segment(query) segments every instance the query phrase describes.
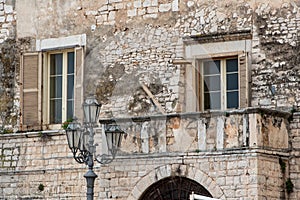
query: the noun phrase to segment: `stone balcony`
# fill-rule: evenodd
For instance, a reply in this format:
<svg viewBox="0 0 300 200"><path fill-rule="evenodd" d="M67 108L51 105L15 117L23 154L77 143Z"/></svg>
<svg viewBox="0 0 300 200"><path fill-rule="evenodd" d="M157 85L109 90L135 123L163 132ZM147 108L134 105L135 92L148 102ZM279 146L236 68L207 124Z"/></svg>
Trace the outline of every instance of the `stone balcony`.
<svg viewBox="0 0 300 200"><path fill-rule="evenodd" d="M247 109L224 111L207 112L175 114L155 116L127 118L105 119L100 120L101 124L117 123L126 133L122 141L120 153L123 154L143 153L141 154L158 153L185 152L225 151L227 150L248 149L261 149L283 151L289 151L289 142L288 119L290 113L267 109L257 108L247 108Z"/></svg>

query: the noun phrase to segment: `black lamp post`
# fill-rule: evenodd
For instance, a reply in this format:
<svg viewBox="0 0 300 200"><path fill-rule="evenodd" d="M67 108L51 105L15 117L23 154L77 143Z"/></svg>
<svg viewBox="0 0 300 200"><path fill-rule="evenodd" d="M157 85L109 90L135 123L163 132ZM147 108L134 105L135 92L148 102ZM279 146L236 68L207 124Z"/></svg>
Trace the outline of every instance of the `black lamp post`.
<svg viewBox="0 0 300 200"><path fill-rule="evenodd" d="M88 167L88 172L84 176L87 182L87 200L93 200L94 194L94 182L97 177L93 170L94 161L104 164L110 163L114 159L118 149L120 146L123 132L118 125L114 124L105 125L105 129L106 139L108 150L108 154L96 155L95 156L94 133L94 127L96 127L100 111L101 106L94 97L88 97L85 101L83 105L84 115L84 126L82 127L76 118L67 126L66 132L68 143L70 149L73 154L74 159L79 163L85 163Z"/></svg>

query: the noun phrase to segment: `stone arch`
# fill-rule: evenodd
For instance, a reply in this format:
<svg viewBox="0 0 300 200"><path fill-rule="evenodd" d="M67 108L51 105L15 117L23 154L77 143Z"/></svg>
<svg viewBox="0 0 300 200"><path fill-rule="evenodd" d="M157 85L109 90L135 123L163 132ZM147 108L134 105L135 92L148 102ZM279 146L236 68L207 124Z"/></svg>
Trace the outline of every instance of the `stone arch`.
<svg viewBox="0 0 300 200"><path fill-rule="evenodd" d="M225 199L225 196L223 190L218 186L214 180L205 173L202 171L192 166L187 165L183 164L168 164L166 165L160 166L151 171L139 180L134 187L127 199L128 200L135 200L140 198L140 197L147 188L158 181L159 181L165 178L173 176L182 176L190 179L195 181L209 191L209 192L214 198Z"/></svg>
<svg viewBox="0 0 300 200"><path fill-rule="evenodd" d="M139 200L157 200L166 199L170 200L177 199L185 199L185 200L189 199L189 194L190 196L191 192L195 192L195 194L204 195L202 196L212 197L212 195L201 185L195 181L191 179L187 178L183 176L170 176L166 178L164 178L154 183L147 188L140 197Z"/></svg>

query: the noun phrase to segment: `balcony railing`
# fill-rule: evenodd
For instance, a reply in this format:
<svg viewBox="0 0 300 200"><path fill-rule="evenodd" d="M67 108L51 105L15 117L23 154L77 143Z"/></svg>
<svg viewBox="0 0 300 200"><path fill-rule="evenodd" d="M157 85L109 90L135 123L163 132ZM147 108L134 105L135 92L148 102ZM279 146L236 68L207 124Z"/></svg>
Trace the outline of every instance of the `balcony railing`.
<svg viewBox="0 0 300 200"><path fill-rule="evenodd" d="M190 113L128 118L101 119L99 123L103 124L116 123L127 133L122 141L121 150L122 153L152 153L175 152L219 151L220 150L227 150L249 148L257 148L286 151L289 149L288 122L289 113L273 110L258 108L249 108L245 109L225 111Z"/></svg>

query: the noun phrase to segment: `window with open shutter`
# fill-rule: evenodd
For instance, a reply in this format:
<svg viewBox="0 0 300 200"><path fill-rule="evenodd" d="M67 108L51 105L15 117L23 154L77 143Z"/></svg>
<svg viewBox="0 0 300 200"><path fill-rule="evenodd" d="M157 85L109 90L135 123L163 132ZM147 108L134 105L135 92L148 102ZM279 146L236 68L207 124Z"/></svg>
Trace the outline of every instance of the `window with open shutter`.
<svg viewBox="0 0 300 200"><path fill-rule="evenodd" d="M22 55L21 60L20 74L22 86L21 87L21 126L22 130L60 129L63 122L76 116L82 120L83 86L84 56L84 47L86 44L86 34L57 38L52 38L37 40L36 45L36 52L32 53L26 53Z"/></svg>
<svg viewBox="0 0 300 200"><path fill-rule="evenodd" d="M185 55L184 59L191 63L187 64L185 70L186 77L185 98L185 111L189 112L209 110L219 110L244 108L249 106L249 98L250 94L249 87L249 74L248 57L251 51L251 40L252 36L251 31L241 31L224 34L200 35L191 36L184 38L184 51Z"/></svg>
<svg viewBox="0 0 300 200"><path fill-rule="evenodd" d="M205 59L198 61L197 72L197 89L198 93L197 93L199 105L200 110L217 110L234 109L243 108L248 106L247 89L247 71L246 58L244 54L239 55L226 57Z"/></svg>
<svg viewBox="0 0 300 200"><path fill-rule="evenodd" d="M75 48L73 49L69 49L45 52L44 56L47 60L44 64L44 97L44 108L45 112L43 116L45 124L48 124L50 128L60 128L55 124L62 124L64 121L72 119L75 116L81 119L81 109L83 94L83 48Z"/></svg>
<svg viewBox="0 0 300 200"><path fill-rule="evenodd" d="M21 90L21 130L37 130L41 129L41 64L40 66L41 58L41 53L27 53L22 55L21 60L21 73L20 71L22 85Z"/></svg>

